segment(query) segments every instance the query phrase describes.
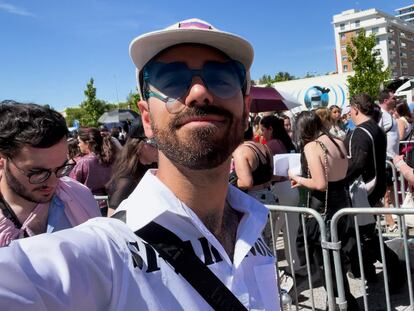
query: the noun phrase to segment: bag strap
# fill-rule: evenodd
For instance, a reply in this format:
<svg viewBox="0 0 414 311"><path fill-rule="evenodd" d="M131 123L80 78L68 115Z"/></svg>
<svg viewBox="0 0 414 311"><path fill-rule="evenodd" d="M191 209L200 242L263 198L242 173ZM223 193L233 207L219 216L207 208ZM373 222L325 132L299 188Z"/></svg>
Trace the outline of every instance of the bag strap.
<svg viewBox="0 0 414 311"><path fill-rule="evenodd" d="M359 128L366 132L366 133L369 137L372 143L374 164L375 172L375 177L377 177L377 167L376 158L375 145L374 140L371 134L368 130L363 127L356 127Z"/></svg>
<svg viewBox="0 0 414 311"><path fill-rule="evenodd" d="M260 150L253 142L247 141L243 143L243 145L248 147L252 149L255 153L258 160L261 164L266 163L266 161L267 155Z"/></svg>
<svg viewBox="0 0 414 311"><path fill-rule="evenodd" d="M135 234L154 247L161 257L173 267L177 273L181 274L190 284L205 300L214 310L230 310L238 311L247 310L239 300L235 296L219 279L195 254L193 250L176 235L172 232L155 222L151 222L135 232Z"/></svg>

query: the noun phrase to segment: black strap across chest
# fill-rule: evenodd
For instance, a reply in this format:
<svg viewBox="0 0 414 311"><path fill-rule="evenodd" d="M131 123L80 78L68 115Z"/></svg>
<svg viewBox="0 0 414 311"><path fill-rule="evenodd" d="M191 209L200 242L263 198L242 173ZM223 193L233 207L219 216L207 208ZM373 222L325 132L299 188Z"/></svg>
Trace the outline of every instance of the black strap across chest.
<svg viewBox="0 0 414 311"><path fill-rule="evenodd" d="M154 222L150 222L149 224L140 229L135 232L136 235L151 245L158 252L160 256L174 268L176 272L182 275L188 282L205 300L214 310L218 310L243 311L247 310L243 305L225 285L220 280L196 255L193 250L184 243L177 235L160 225ZM111 217L125 221L126 211L119 211Z"/></svg>

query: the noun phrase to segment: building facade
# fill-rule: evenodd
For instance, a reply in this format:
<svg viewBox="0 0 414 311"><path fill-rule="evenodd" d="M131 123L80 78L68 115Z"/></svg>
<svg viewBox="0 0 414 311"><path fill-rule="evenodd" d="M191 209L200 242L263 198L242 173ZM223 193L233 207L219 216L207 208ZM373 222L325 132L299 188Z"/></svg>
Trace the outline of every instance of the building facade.
<svg viewBox="0 0 414 311"><path fill-rule="evenodd" d="M333 16L333 22L335 38L335 50L337 70L338 73L345 73L353 70L352 65L348 57L346 50L346 46L351 43L351 38L357 35L360 29L364 28L367 35L375 34L377 44L374 48L378 50L380 56L384 63L384 68L389 68L393 79L403 76L414 77L414 25L395 16L387 14L376 9L360 10L351 9Z"/></svg>
<svg viewBox="0 0 414 311"><path fill-rule="evenodd" d="M412 5L396 9L396 17L397 17L403 20L412 24L414 24L414 4Z"/></svg>

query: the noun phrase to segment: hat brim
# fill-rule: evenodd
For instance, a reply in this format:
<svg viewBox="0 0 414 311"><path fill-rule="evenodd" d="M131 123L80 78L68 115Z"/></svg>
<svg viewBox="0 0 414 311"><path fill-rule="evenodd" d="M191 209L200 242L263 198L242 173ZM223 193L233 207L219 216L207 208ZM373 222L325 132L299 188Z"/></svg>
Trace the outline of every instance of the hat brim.
<svg viewBox="0 0 414 311"><path fill-rule="evenodd" d="M145 34L134 39L131 43L129 48L131 57L138 71L141 71L145 64L160 52L169 47L179 44L187 43L204 44L215 48L227 54L230 58L238 61L242 63L248 72L252 64L254 53L253 49L250 43L241 37L226 32L200 29L172 29L157 31Z"/></svg>

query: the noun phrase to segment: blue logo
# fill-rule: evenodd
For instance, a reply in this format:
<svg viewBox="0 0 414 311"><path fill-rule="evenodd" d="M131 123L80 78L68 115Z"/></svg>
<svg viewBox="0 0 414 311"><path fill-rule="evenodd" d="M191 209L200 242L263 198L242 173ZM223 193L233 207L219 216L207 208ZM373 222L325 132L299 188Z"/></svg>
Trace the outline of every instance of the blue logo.
<svg viewBox="0 0 414 311"><path fill-rule="evenodd" d="M318 86L312 86L305 92L304 99L305 104L308 110L310 110L323 107L327 107L327 106L329 102L329 94L330 90L331 89Z"/></svg>

